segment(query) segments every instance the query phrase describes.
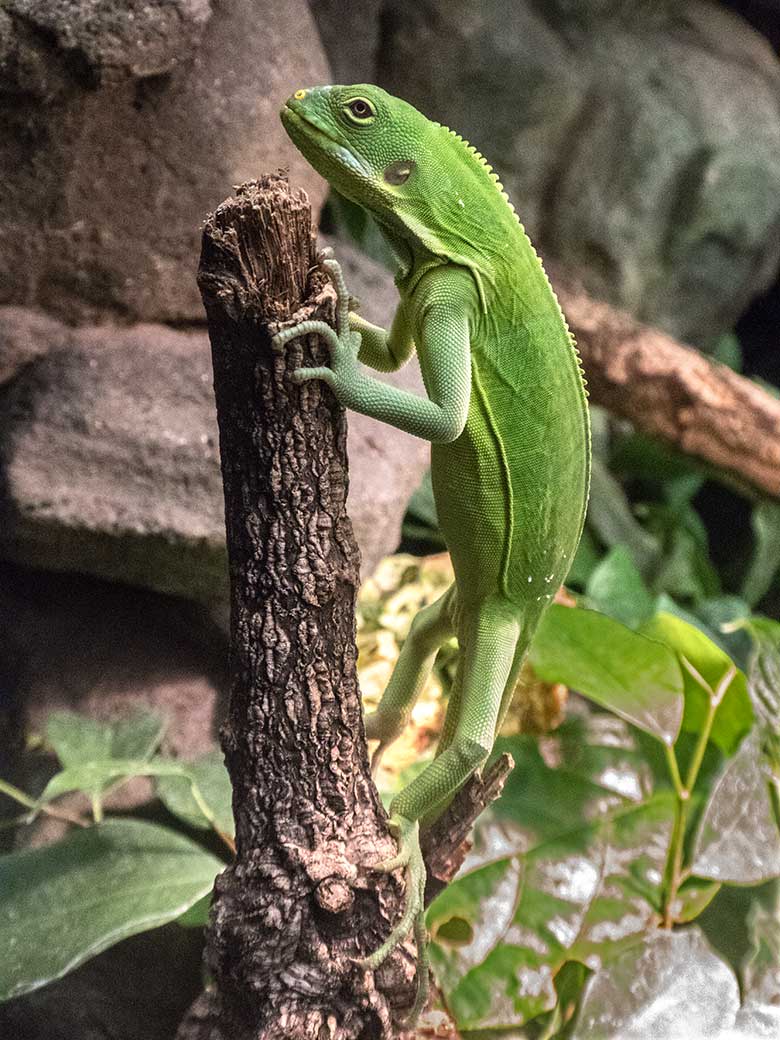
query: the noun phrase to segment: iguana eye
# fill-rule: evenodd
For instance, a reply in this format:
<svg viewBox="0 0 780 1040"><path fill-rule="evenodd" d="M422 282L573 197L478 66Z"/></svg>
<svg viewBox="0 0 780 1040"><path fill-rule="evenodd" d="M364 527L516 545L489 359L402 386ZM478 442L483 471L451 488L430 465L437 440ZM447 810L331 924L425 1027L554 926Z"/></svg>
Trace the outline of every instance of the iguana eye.
<svg viewBox="0 0 780 1040"><path fill-rule="evenodd" d="M373 121L376 113L370 102L363 98L353 98L345 104L343 110L345 114L351 122L361 125L365 125Z"/></svg>
<svg viewBox="0 0 780 1040"><path fill-rule="evenodd" d="M396 161L389 164L384 171L384 178L389 184L396 185L400 185L406 182L413 171L416 165L413 160L407 161Z"/></svg>

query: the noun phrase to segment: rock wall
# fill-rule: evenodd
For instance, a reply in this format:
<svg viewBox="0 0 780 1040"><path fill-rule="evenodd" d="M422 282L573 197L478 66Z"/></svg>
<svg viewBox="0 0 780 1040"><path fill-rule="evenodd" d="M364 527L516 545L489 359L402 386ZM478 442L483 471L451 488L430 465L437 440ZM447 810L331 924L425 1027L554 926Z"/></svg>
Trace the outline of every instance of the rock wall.
<svg viewBox="0 0 780 1040"><path fill-rule="evenodd" d="M70 321L99 321L108 314L124 320L203 321L202 307L194 276L199 250L199 226L206 213L224 198L233 184L285 165L319 208L325 187L289 142L278 119L279 103L303 82L328 80L328 67L305 1L257 3L253 0L7 0L0 9L0 213L0 303L39 306Z"/></svg>

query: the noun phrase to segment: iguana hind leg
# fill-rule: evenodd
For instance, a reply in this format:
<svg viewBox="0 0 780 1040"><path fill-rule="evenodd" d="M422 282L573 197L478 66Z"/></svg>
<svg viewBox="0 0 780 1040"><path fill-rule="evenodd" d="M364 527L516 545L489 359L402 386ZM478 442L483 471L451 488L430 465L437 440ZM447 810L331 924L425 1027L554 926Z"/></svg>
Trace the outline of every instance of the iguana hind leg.
<svg viewBox="0 0 780 1040"><path fill-rule="evenodd" d="M413 707L431 671L437 653L442 644L454 634L455 588L453 584L441 597L415 615L390 680L376 711L365 718L366 737L371 740L378 739L380 742L372 758L372 771L375 772L384 751L402 732L408 721Z"/></svg>
<svg viewBox="0 0 780 1040"><path fill-rule="evenodd" d="M487 758L492 747L502 701L517 655L520 624L511 605L501 601L492 601L482 607L464 612L459 625L460 653L458 666L460 690L457 722L451 744L393 799L390 808L392 829L398 840L399 854L391 860L376 864L371 869L389 872L403 866L406 870L406 904L400 920L386 941L362 962L372 967L378 966L404 938L414 924L417 937L423 935L425 872L419 841L419 818L430 816L432 807L445 805L468 778ZM427 985L427 969L418 973L418 999L415 1006L420 1006L422 987Z"/></svg>

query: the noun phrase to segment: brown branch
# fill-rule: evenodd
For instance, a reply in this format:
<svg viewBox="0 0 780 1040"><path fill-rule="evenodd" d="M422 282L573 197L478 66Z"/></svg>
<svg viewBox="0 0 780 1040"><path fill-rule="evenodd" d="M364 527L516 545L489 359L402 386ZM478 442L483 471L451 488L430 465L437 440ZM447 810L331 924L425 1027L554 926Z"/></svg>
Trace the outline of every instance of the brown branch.
<svg viewBox="0 0 780 1040"><path fill-rule="evenodd" d="M460 868L470 848L470 833L475 821L487 806L500 796L506 780L514 765L511 755L503 753L490 766L484 776L474 775L457 794L446 812L421 833L421 844L427 870L426 905L430 903L448 884Z"/></svg>
<svg viewBox="0 0 780 1040"><path fill-rule="evenodd" d="M581 352L592 401L631 421L637 429L725 474L749 494L780 497L780 401L746 378L684 346L665 333L643 325L606 304L594 300L555 277L555 282L561 303Z"/></svg>
<svg viewBox="0 0 780 1040"><path fill-rule="evenodd" d="M361 868L396 852L368 768L356 674L355 607L359 556L345 508L347 487L346 424L343 410L322 382L294 385L289 376L296 367L326 364L327 352L316 336L274 352L269 339L278 321L312 318L332 321L334 293L315 264L308 199L279 177L243 185L205 224L199 280L209 323L219 427L231 586L231 699L221 738L232 783L237 848L235 861L217 880L207 939L207 960L215 987L200 998L180 1028L179 1040L316 1040L391 1039L394 1021L408 1011L415 995L412 947L395 952L376 974L354 963L380 944L401 911L401 875L379 876Z"/></svg>

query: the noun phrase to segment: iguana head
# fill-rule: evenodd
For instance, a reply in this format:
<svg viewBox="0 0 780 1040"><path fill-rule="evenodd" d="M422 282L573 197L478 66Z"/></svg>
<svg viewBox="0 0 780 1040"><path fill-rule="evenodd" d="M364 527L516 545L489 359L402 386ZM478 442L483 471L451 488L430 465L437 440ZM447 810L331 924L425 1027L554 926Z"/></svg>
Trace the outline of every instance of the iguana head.
<svg viewBox="0 0 780 1040"><path fill-rule="evenodd" d="M308 161L338 192L368 210L394 239L402 239L448 261L468 265L479 282L492 280L493 263L505 251L510 230L516 232L518 222L493 171L476 149L447 128L425 117L409 104L372 84L325 86L299 90L285 104L280 114L287 133Z"/></svg>
<svg viewBox="0 0 780 1040"><path fill-rule="evenodd" d="M312 166L326 178L338 192L372 212L381 222L394 224L393 215L406 213L419 218L418 199L429 190L432 177L430 136L435 125L410 105L373 85L361 84L352 86L324 86L297 91L283 106L281 117L287 133Z"/></svg>

